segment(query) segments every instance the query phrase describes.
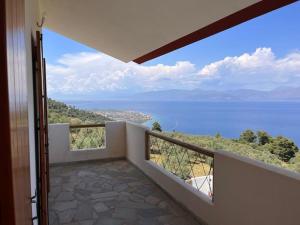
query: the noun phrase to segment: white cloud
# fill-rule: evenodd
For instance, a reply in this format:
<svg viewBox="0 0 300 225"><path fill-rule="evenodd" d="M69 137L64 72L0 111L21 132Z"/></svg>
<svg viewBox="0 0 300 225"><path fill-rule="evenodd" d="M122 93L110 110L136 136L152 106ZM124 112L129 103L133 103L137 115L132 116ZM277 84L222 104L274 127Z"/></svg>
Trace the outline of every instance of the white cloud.
<svg viewBox="0 0 300 225"><path fill-rule="evenodd" d="M152 66L138 65L134 63L124 63L106 55L101 53L92 53L84 52L76 54L67 54L62 56L56 64L47 64L48 80L48 89L50 93L79 94L85 94L101 92L116 92L125 91L130 93L144 91L175 89L193 89L198 88L219 90L248 88L261 90L274 88L285 85L290 86L300 86L300 52L294 52L282 58L277 58L270 48L259 48L254 52L232 57L226 57L222 60L211 63L198 70L192 62L186 61L177 62L173 65L156 64Z"/></svg>
<svg viewBox="0 0 300 225"><path fill-rule="evenodd" d="M244 88L265 90L274 88L285 85L290 86L300 86L300 52L294 52L282 58L277 58L270 48L257 48L255 52L251 54L247 53L240 55L242 56L227 57L222 60L214 62L203 67L199 72L199 76L203 78L202 82L202 86L213 86L218 89L231 89Z"/></svg>
<svg viewBox="0 0 300 225"><path fill-rule="evenodd" d="M137 91L158 90L174 88L182 88L186 89L195 87L193 80L197 78L195 65L187 61L182 61L172 65L167 65L159 64L152 66L139 65L132 62L130 63L125 63L103 54L99 53L86 53L68 54L62 56L55 65L51 64L47 65L49 92L76 93L84 93L102 91L111 91L126 90L134 92Z"/></svg>

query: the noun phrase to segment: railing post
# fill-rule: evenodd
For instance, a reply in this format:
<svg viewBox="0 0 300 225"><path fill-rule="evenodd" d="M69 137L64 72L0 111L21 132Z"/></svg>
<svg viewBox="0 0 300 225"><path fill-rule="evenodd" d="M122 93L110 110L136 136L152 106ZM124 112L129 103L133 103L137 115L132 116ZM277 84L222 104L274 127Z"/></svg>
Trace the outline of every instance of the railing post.
<svg viewBox="0 0 300 225"><path fill-rule="evenodd" d="M150 148L149 144L151 143L149 143L150 139L150 136L147 130L145 132L145 158L146 160L150 160Z"/></svg>

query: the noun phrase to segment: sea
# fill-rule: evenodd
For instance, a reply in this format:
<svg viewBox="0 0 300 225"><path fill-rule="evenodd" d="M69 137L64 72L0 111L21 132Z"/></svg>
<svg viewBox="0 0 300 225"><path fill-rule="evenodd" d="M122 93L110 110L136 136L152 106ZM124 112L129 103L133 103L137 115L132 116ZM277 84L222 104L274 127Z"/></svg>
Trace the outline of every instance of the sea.
<svg viewBox="0 0 300 225"><path fill-rule="evenodd" d="M138 111L152 116L152 120L146 122L145 125L150 127L154 121L158 121L161 125L163 130L168 131L176 131L189 134L204 135L215 135L219 133L226 138L238 138L241 132L247 129L251 129L255 131L264 130L273 136L282 135L291 139L300 147L300 102L200 102L186 101L182 102L178 101L109 101L64 101L68 104L71 104L78 108L92 110L123 110Z"/></svg>

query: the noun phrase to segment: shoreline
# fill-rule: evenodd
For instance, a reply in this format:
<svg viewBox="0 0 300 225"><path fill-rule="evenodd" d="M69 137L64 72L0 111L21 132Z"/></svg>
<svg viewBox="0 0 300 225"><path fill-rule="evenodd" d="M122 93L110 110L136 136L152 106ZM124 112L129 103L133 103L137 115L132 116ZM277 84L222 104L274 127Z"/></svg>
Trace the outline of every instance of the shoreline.
<svg viewBox="0 0 300 225"><path fill-rule="evenodd" d="M122 120L134 122L142 124L147 123L147 122L152 120L152 116L148 114L146 114L142 112L130 110L97 110L92 112L106 117L113 120L118 121Z"/></svg>

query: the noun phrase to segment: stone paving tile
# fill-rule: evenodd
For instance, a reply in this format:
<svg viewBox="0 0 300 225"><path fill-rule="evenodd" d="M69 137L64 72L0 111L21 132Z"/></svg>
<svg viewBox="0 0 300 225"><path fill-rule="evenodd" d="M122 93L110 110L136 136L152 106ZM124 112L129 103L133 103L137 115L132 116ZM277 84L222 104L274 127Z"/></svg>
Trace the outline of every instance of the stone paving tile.
<svg viewBox="0 0 300 225"><path fill-rule="evenodd" d="M51 186L49 196L49 225L200 225L193 218L190 213L183 209L177 204L156 185L140 171L125 160L105 162L92 162L80 163L58 166L54 166L50 168L50 184Z"/></svg>

